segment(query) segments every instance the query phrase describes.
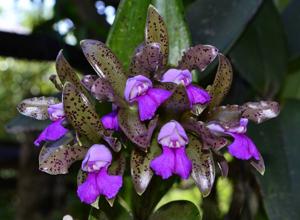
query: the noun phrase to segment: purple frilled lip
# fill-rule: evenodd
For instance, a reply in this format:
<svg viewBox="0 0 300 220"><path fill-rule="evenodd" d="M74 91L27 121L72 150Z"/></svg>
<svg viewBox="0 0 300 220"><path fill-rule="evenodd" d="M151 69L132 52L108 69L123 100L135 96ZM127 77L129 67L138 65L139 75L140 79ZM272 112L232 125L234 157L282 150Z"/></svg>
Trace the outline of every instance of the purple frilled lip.
<svg viewBox="0 0 300 220"><path fill-rule="evenodd" d="M61 124L65 117L65 116L62 103L58 103L58 104L51 105L48 107L48 111L49 117L52 121L52 123L45 128L39 136L34 142L35 146L40 146L42 142L55 141L59 139L65 135L68 131L68 129L64 128Z"/></svg>
<svg viewBox="0 0 300 220"><path fill-rule="evenodd" d="M82 202L89 204L95 202L99 195L103 195L110 200L116 196L122 185L122 176L116 175L110 175L108 172L108 168L111 163L112 159L112 155L110 151L106 146L99 144L94 144L88 151L82 163L82 170L83 170L89 173L86 179L82 184L78 186L77 193Z"/></svg>
<svg viewBox="0 0 300 220"><path fill-rule="evenodd" d="M222 126L221 123L217 122L211 122L207 125L207 129L208 128L217 135L228 135L232 137L233 137L233 141L228 147L228 152L233 156L239 159L246 160L253 158L257 160L261 159L260 158L260 154L252 140L245 134L247 130L248 119L244 118L241 118L238 125L235 125L230 127Z"/></svg>
<svg viewBox="0 0 300 220"><path fill-rule="evenodd" d="M173 174L178 174L181 178L186 179L188 178L191 172L192 166L191 162L187 156L185 151L185 147L188 143L188 138L182 126L178 122L174 121L170 121L163 126L160 131L158 137L158 141L162 146L163 151L161 155L155 158L151 161L150 166L154 171L158 175L165 179L169 178Z"/></svg>
<svg viewBox="0 0 300 220"><path fill-rule="evenodd" d="M162 82L171 82L179 85L180 84L184 85L186 89L189 99L191 106L197 104L204 104L208 103L211 99L210 94L209 96L208 92L201 88L192 84L192 75L190 71L188 70L173 69L169 69L162 77Z"/></svg>
<svg viewBox="0 0 300 220"><path fill-rule="evenodd" d="M170 97L171 93L171 92L168 91L163 89L157 88L153 88L153 86L151 80L144 76L140 75L127 79L124 95L125 99L130 103L137 101L138 105L140 119L141 121L150 120L154 116L157 109L160 105Z"/></svg>

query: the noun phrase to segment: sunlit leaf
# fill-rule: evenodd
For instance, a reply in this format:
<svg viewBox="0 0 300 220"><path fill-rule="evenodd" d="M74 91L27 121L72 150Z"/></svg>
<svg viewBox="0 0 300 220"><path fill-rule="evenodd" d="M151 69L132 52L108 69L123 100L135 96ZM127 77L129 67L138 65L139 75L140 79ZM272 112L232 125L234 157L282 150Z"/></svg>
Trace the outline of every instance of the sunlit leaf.
<svg viewBox="0 0 300 220"><path fill-rule="evenodd" d="M161 48L161 50L163 57L163 62L164 66L167 63L168 59L169 50L168 37L167 28L162 17L155 8L151 5L150 5L148 9L148 10L145 33L145 40L146 44L155 43L159 43Z"/></svg>
<svg viewBox="0 0 300 220"><path fill-rule="evenodd" d="M196 184L199 188L204 197L208 196L209 195L215 179L215 167L213 158L212 153L208 150L203 149L202 143L195 137L191 135L189 137L189 144L186 150L187 152L188 157L191 159L192 163L192 173L191 175L194 180Z"/></svg>
<svg viewBox="0 0 300 220"><path fill-rule="evenodd" d="M178 200L180 201L174 201L166 204L158 209L156 212L151 215L150 220L166 220L170 219L175 220L200 220L201 218L198 208L191 202L187 201L183 201Z"/></svg>
<svg viewBox="0 0 300 220"><path fill-rule="evenodd" d="M52 175L64 174L68 173L68 169L75 161L83 159L87 151L87 148L80 146L76 143L73 143L73 136L69 133L59 140L55 142L45 144L42 148L40 152L39 159L39 169L42 171Z"/></svg>
<svg viewBox="0 0 300 220"><path fill-rule="evenodd" d="M143 194L147 187L153 175L153 171L151 170L150 165L151 160L157 156L160 152L161 151L158 145L156 138L153 138L153 140L149 149L147 152L142 151L138 149L134 149L132 152L131 157L131 175L134 187L136 191L139 195Z"/></svg>
<svg viewBox="0 0 300 220"><path fill-rule="evenodd" d="M210 100L209 108L211 109L214 107L219 105L227 94L231 86L232 81L233 77L233 73L231 65L229 61L224 55L220 54L219 55L219 64L217 72L213 83L210 89L210 93L212 97L211 102Z"/></svg>
<svg viewBox="0 0 300 220"><path fill-rule="evenodd" d="M101 122L100 118L97 114L95 110L88 100L82 93L78 92L74 86L68 82L64 84L63 95L63 100L64 110L67 118L71 125L81 134L87 137L94 143L98 143L102 136L109 136L108 131L105 130Z"/></svg>
<svg viewBox="0 0 300 220"><path fill-rule="evenodd" d="M115 94L121 97L123 97L126 81L127 79L122 65L115 55L112 52L105 44L99 41L95 40L84 40L80 42L84 54L86 58L99 76L99 77L103 78L109 82Z"/></svg>
<svg viewBox="0 0 300 220"><path fill-rule="evenodd" d="M23 100L18 104L17 109L19 112L20 113L26 116L34 118L38 120L44 120L49 118L48 115L48 109L49 105L52 105L57 103L60 101L56 98L52 97L47 97L41 96L43 97L35 97Z"/></svg>

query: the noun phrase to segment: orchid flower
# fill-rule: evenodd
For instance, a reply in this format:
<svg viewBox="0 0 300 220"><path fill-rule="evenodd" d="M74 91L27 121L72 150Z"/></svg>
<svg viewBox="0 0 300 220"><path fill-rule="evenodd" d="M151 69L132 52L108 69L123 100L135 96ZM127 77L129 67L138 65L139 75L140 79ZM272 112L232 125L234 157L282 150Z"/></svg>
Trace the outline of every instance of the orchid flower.
<svg viewBox="0 0 300 220"><path fill-rule="evenodd" d="M158 176L159 175L164 179L169 178L172 174L176 174L180 176L184 179L187 179L189 176L192 168L192 164L187 156L185 151L185 147L188 143L188 138L186 133L181 125L176 121L170 121L163 126L160 131L158 135L158 142L162 145L163 151L161 155L157 157L152 160L150 166Z"/></svg>
<svg viewBox="0 0 300 220"><path fill-rule="evenodd" d="M52 121L52 123L45 128L39 136L34 142L35 145L39 147L42 142L54 141L58 140L68 132L68 129L64 128L61 124L65 117L65 116L62 103L58 103L58 104L49 105L48 109L48 113L49 117Z"/></svg>
<svg viewBox="0 0 300 220"><path fill-rule="evenodd" d="M222 126L222 124L218 122L210 122L207 126L210 130L211 131L218 135L228 135L234 138L233 142L228 146L228 152L233 156L239 159L245 160L249 160L253 157L254 159L259 160L260 158L259 153L255 145L251 139L246 135L245 134L247 130L248 119L246 118L241 118L239 122L239 124L228 127Z"/></svg>
<svg viewBox="0 0 300 220"><path fill-rule="evenodd" d="M112 161L112 155L110 151L106 146L98 144L93 144L88 151L82 163L82 170L88 172L88 175L85 181L80 185L78 187L77 193L82 202L89 204L95 202L99 195L103 195L110 200L116 196L122 185L122 176L116 175L110 175L108 172L108 168Z"/></svg>
<svg viewBox="0 0 300 220"><path fill-rule="evenodd" d="M114 111L103 116L102 115L101 121L105 129L107 129L117 131L119 130L119 125L117 116L117 112L116 110Z"/></svg>
<svg viewBox="0 0 300 220"><path fill-rule="evenodd" d="M124 95L125 99L130 103L134 102L138 102L138 104L140 120L143 121L151 119L154 116L157 109L160 105L170 97L171 93L171 92L164 89L157 88L153 88L153 86L151 80L144 76L140 75L127 79Z"/></svg>
<svg viewBox="0 0 300 220"><path fill-rule="evenodd" d="M181 84L185 86L191 106L197 104L204 104L208 103L211 99L211 98L207 91L199 87L192 84L192 75L190 71L186 69L185 70L175 69L170 69L166 72L165 72L163 76L161 81L164 82L171 82L176 84L179 85Z"/></svg>

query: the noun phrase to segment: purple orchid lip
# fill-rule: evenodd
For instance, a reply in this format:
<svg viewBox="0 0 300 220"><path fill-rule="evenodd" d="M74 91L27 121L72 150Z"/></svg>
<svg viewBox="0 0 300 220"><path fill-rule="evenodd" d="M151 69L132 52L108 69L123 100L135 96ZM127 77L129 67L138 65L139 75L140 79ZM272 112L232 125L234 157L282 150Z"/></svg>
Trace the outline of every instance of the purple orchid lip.
<svg viewBox="0 0 300 220"><path fill-rule="evenodd" d="M109 166L112 160L112 155L110 151L105 145L99 144L95 144L91 146L86 155L82 163L82 170L89 172L94 172L99 170L103 167L105 167Z"/></svg>
<svg viewBox="0 0 300 220"><path fill-rule="evenodd" d="M144 94L151 88L152 88L152 82L147 77L140 75L127 79L126 86L124 94L125 99L129 102L135 101L137 97L138 97Z"/></svg>
<svg viewBox="0 0 300 220"><path fill-rule="evenodd" d="M118 121L117 110L116 110L112 112L103 116L102 115L101 121L105 129L109 129L111 130L118 131L119 129L119 125Z"/></svg>

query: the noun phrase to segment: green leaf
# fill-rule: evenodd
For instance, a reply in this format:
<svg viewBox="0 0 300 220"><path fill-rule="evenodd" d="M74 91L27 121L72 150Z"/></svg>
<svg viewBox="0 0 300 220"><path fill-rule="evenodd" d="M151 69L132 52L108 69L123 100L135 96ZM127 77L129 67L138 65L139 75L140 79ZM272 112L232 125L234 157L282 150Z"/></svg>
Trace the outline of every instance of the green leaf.
<svg viewBox="0 0 300 220"><path fill-rule="evenodd" d="M42 171L52 175L64 174L68 173L68 169L75 161L83 159L87 151L87 148L80 146L76 143L73 143L73 136L68 132L64 137L55 142L45 144L42 148L40 152L39 159L39 169Z"/></svg>
<svg viewBox="0 0 300 220"><path fill-rule="evenodd" d="M239 37L262 3L262 0L233 0L229 1L217 0L212 1L210 0L196 0L186 8L186 12L187 22L189 26L194 44L210 44L215 46L221 50L225 54Z"/></svg>
<svg viewBox="0 0 300 220"><path fill-rule="evenodd" d="M291 98L296 99L300 99L300 86L299 88L300 82L300 70L297 70L297 71L288 75L287 76L285 80L284 86L283 90L281 94L281 97L285 99Z"/></svg>
<svg viewBox="0 0 300 220"><path fill-rule="evenodd" d="M161 151L158 145L157 140L156 138L153 138L151 145L148 151L146 152L136 149L133 150L131 156L131 174L134 187L136 191L139 195L143 194L151 180L153 175L153 171L151 170L150 165L151 160L157 156Z"/></svg>
<svg viewBox="0 0 300 220"><path fill-rule="evenodd" d="M128 68L132 56L135 48L144 41L144 30L145 26L148 7L150 3L150 0L134 1L136 0L122 0L119 4L115 20L109 33L106 43L121 61L126 69Z"/></svg>
<svg viewBox="0 0 300 220"><path fill-rule="evenodd" d="M282 14L282 18L286 35L287 37L289 53L290 59L295 59L300 57L300 41L299 43L300 35L299 23L300 21L300 15L299 11L300 5L300 1L296 0L292 0Z"/></svg>
<svg viewBox="0 0 300 220"><path fill-rule="evenodd" d="M74 69L71 66L65 58L63 54L63 51L61 50L58 55L56 59L56 68L57 74L63 86L66 82L69 82L73 84L78 90L88 97L90 96L82 84Z"/></svg>
<svg viewBox="0 0 300 220"><path fill-rule="evenodd" d="M293 219L300 219L300 214L299 209L300 199L299 195L300 191L300 180L299 169L300 165L299 156L299 140L300 132L299 128L300 120L299 110L300 106L300 102L295 100L288 100L285 104L281 113L278 118L269 121L265 123L261 124L259 128L252 126L249 127L249 134L258 148L259 148L265 160L266 166L266 171L264 176L260 178L262 189L263 198L267 213L270 219L274 220Z"/></svg>
<svg viewBox="0 0 300 220"><path fill-rule="evenodd" d="M158 0L152 0L152 3L156 8L161 16L162 16L167 28L169 43L169 52L168 63L172 65L177 65L182 55L183 51L185 51L191 44L189 31L184 18L184 9L182 4L182 0L170 0L166 1Z"/></svg>
<svg viewBox="0 0 300 220"><path fill-rule="evenodd" d="M103 43L99 41L95 40L84 40L80 43L84 54L86 58L99 76L99 77L103 78L108 81L113 89L114 93L120 97L123 97L125 87L127 79L125 72L121 63L108 47Z"/></svg>
<svg viewBox="0 0 300 220"><path fill-rule="evenodd" d="M18 104L17 106L17 110L18 110L20 114L39 120L44 120L49 118L48 113L48 109L49 105L57 104L60 101L56 98L52 97L47 97L41 96L43 97L36 97L25 99Z"/></svg>
<svg viewBox="0 0 300 220"><path fill-rule="evenodd" d="M176 220L201 220L201 218L200 213L198 209L192 202L182 200L180 201L175 201L168 203L157 210L150 218L150 220L165 220L169 219Z"/></svg>
<svg viewBox="0 0 300 220"><path fill-rule="evenodd" d="M233 77L233 73L231 65L229 61L224 55L220 54L219 55L219 64L217 72L213 83L210 89L209 88L212 98L210 102L209 107L211 109L219 105L227 94L231 86L232 81Z"/></svg>
<svg viewBox="0 0 300 220"><path fill-rule="evenodd" d="M192 173L191 175L194 180L196 184L199 188L204 197L208 196L209 195L215 179L215 167L213 158L212 153L208 150L203 149L202 143L195 137L191 135L189 137L189 145L186 150L188 157L191 159L192 163Z"/></svg>
<svg viewBox="0 0 300 220"><path fill-rule="evenodd" d="M287 62L287 53L284 32L278 12L271 0L266 0L254 20L249 26L241 38L233 48L230 54L231 59L234 66L245 80L246 79L257 92L266 97L273 97L279 90L286 70Z"/></svg>
<svg viewBox="0 0 300 220"><path fill-rule="evenodd" d="M105 130L101 122L100 118L93 107L85 96L81 93L70 83L66 82L63 89L63 101L64 109L66 116L68 120L75 129L81 134L85 136L94 143L98 143L102 136L109 136L108 131Z"/></svg>
<svg viewBox="0 0 300 220"><path fill-rule="evenodd" d="M155 8L151 4L148 9L145 32L145 43L148 44L155 43L159 43L161 48L161 50L163 57L163 65L167 64L168 60L169 49L168 34L166 25L162 17Z"/></svg>

